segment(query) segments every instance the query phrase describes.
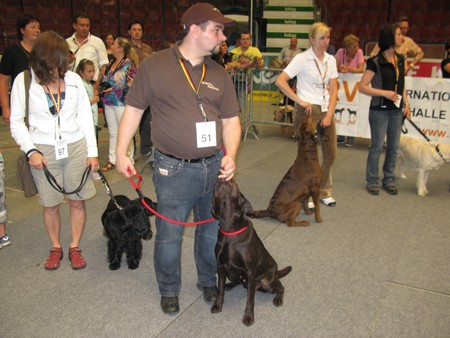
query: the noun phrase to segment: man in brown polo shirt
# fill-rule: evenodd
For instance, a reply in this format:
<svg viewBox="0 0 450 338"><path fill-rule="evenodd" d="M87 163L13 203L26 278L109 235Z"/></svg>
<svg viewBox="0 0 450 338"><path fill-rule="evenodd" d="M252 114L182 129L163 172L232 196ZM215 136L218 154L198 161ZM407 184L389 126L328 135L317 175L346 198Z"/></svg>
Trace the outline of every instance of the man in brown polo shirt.
<svg viewBox="0 0 450 338"><path fill-rule="evenodd" d="M158 204L158 212L172 220L185 222L193 210L194 221L211 220L211 202L215 183L218 178L229 180L233 177L236 167L235 160L241 137L239 110L233 83L223 68L210 57L212 53L217 53L221 44L226 38L223 33L224 25L234 22L208 3L197 3L186 11L181 20L186 36L172 48L161 51L145 59L139 68L127 97L127 105L119 127L119 133L116 153L117 157L116 169L128 178L137 172L127 155L127 148L137 128L145 107L150 106L152 113L152 140L156 148L153 173L153 178ZM161 296L161 307L164 313L173 314L179 311L179 296L181 285L181 247L183 226L157 217L156 222L157 233L155 238L154 265ZM196 226L194 250L197 273L197 287L202 291L205 302L213 302L217 296L216 279L217 268L214 250L217 239L218 221L210 222Z"/></svg>
<svg viewBox="0 0 450 338"><path fill-rule="evenodd" d="M135 51L139 59L139 63L142 63L143 59L147 56L153 54L152 47L147 44L143 42L143 23L137 20L134 20L129 23L128 28L128 32L130 36L130 40L132 45L132 47Z"/></svg>

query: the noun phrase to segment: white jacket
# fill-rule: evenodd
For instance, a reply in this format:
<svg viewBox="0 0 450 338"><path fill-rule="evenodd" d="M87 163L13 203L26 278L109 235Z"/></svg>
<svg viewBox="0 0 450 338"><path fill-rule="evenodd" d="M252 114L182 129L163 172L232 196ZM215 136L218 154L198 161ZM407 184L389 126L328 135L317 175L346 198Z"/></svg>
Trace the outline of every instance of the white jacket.
<svg viewBox="0 0 450 338"><path fill-rule="evenodd" d="M24 72L20 73L16 78L11 93L11 110L10 127L12 136L21 149L25 153L34 148L36 148L35 144L55 145L57 140L58 118L50 113L46 95L42 86L35 81L36 76L32 70L32 79L29 94L29 116L28 120L29 128L26 127L24 118L26 108L25 95ZM68 71L65 75L64 79L65 83L65 97L64 104L59 114L61 139L69 144L73 143L85 138L87 149L88 157L98 157L97 144L91 109L88 97L81 78L74 72Z"/></svg>

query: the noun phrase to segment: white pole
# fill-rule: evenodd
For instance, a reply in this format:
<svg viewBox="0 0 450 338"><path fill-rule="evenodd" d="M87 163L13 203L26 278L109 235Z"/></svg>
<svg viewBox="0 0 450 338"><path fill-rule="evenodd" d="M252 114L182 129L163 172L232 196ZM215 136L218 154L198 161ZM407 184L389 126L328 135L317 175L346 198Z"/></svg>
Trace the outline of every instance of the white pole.
<svg viewBox="0 0 450 338"><path fill-rule="evenodd" d="M255 0L251 0L250 3L250 13L249 17L250 21L250 32L252 37L254 36L253 33L253 1Z"/></svg>

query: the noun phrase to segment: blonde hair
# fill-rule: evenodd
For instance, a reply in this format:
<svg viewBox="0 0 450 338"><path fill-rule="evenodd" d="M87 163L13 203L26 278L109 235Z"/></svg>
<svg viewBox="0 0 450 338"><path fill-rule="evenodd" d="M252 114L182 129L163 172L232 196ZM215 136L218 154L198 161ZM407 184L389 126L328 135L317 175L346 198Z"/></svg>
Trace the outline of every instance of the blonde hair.
<svg viewBox="0 0 450 338"><path fill-rule="evenodd" d="M355 45L359 45L359 43L360 39L356 36L354 34L350 34L346 36L345 36L343 40L343 47L347 49Z"/></svg>
<svg viewBox="0 0 450 338"><path fill-rule="evenodd" d="M309 38L312 39L317 40L321 38L332 29L329 26L322 22L317 22L312 25L311 26L309 32Z"/></svg>
<svg viewBox="0 0 450 338"><path fill-rule="evenodd" d="M130 41L128 39L121 37L119 37L115 39L118 41L118 45L123 48L125 57L129 58L137 67L139 64L139 60L137 54L132 46Z"/></svg>

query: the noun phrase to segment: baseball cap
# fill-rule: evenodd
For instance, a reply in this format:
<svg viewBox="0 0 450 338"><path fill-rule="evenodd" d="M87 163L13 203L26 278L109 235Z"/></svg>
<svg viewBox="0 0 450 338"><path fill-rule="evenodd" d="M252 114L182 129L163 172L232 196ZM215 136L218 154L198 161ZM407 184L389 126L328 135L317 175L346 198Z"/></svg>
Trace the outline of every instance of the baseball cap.
<svg viewBox="0 0 450 338"><path fill-rule="evenodd" d="M209 20L226 25L234 23L235 21L231 19L227 18L216 8L212 5L208 3L197 3L189 8L183 15L181 19L181 23L184 29L188 28L193 24L200 24L208 21Z"/></svg>

